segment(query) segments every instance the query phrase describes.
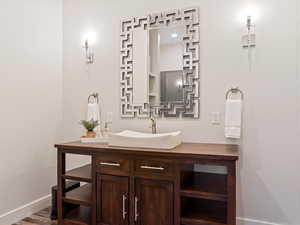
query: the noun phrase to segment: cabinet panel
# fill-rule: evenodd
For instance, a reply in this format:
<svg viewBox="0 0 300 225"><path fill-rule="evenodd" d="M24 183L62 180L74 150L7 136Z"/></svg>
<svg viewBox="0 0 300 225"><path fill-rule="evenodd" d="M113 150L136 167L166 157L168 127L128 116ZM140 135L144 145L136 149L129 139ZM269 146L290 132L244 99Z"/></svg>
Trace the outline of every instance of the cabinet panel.
<svg viewBox="0 0 300 225"><path fill-rule="evenodd" d="M173 184L172 182L157 180L150 180L137 178L135 181L135 190L136 194L135 199L135 218L136 224L141 225L173 225Z"/></svg>
<svg viewBox="0 0 300 225"><path fill-rule="evenodd" d="M128 212L129 206L128 202L129 202L129 177L121 177L109 175L105 175L99 174L97 177L97 199L98 197L97 206L97 216L98 224L105 225L129 225L129 217Z"/></svg>
<svg viewBox="0 0 300 225"><path fill-rule="evenodd" d="M168 177L172 178L174 175L174 165L171 161L167 160L149 159L137 159L139 160L135 160L135 167L134 165L135 171L135 175L140 176L144 176L151 178L159 178L157 179L164 177L168 178Z"/></svg>
<svg viewBox="0 0 300 225"><path fill-rule="evenodd" d="M123 156L115 155L102 154L102 155L96 158L97 168L97 172L101 173L102 174L116 175L119 176L125 176L129 175L130 171L130 160Z"/></svg>

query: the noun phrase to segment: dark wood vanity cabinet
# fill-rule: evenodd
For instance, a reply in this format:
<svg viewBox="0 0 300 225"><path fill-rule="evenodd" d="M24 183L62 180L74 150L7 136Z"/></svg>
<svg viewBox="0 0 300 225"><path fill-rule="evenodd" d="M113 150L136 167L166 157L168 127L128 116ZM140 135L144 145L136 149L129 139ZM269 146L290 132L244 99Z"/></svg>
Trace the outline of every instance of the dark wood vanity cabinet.
<svg viewBox="0 0 300 225"><path fill-rule="evenodd" d="M134 217L134 223L138 225L150 225L154 224L161 225L168 225L173 224L173 183L168 181L152 180L138 178L134 180L135 184L133 193L129 191L129 178L111 175L98 175L97 177L97 223L103 225L129 225L129 217ZM133 204L134 206L133 211L129 210L129 206Z"/></svg>
<svg viewBox="0 0 300 225"><path fill-rule="evenodd" d="M234 145L196 144L185 143L172 150L148 149L136 149L112 147L102 144L83 144L79 142L56 145L58 152L58 225L72 224L87 225L226 225L235 225L236 197L235 187L236 183L236 161L238 157L237 151L238 147ZM65 159L67 154L91 155L91 164L70 171L66 171ZM195 171L193 167L197 164L224 166L228 174L215 174ZM86 183L76 190L70 192L65 192L65 180L78 180ZM74 203L74 208L68 211L64 210L64 203Z"/></svg>
<svg viewBox="0 0 300 225"><path fill-rule="evenodd" d="M125 225L129 224L144 225L168 225L173 224L173 209L174 193L173 189L174 183L171 178L174 174L170 163L163 160L139 158L132 158L128 155L104 154L98 154L96 162L97 184L97 223L101 225Z"/></svg>
<svg viewBox="0 0 300 225"><path fill-rule="evenodd" d="M150 225L154 224L161 225L168 225L173 224L173 203L174 199L173 194L173 183L169 181L153 180L146 179L140 178L135 179L135 198L134 196L136 210L135 215L135 220L137 225Z"/></svg>
<svg viewBox="0 0 300 225"><path fill-rule="evenodd" d="M130 192L129 191L129 177L122 177L110 175L106 175L98 174L97 177L97 220L98 224L105 225L129 225L129 216L128 214L129 204L128 204Z"/></svg>

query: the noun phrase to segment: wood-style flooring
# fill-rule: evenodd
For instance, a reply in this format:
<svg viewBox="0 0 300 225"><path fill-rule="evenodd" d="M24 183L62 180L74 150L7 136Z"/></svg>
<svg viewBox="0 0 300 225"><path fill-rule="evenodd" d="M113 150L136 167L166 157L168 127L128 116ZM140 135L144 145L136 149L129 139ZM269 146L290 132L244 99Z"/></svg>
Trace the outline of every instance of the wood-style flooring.
<svg viewBox="0 0 300 225"><path fill-rule="evenodd" d="M24 218L23 220L17 223L13 224L14 225L57 225L57 222L55 221L51 221L50 216L51 208L47 208L43 210L40 210L42 211L36 213L29 217Z"/></svg>

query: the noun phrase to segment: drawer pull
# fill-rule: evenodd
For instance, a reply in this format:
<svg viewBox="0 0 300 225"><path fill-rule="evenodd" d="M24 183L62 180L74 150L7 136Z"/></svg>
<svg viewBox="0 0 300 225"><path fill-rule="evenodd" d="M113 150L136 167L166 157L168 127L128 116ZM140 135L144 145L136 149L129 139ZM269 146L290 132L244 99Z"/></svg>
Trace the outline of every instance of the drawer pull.
<svg viewBox="0 0 300 225"><path fill-rule="evenodd" d="M136 196L134 199L135 203L134 201L134 210L135 212L134 219L136 223L138 219L138 199Z"/></svg>
<svg viewBox="0 0 300 225"><path fill-rule="evenodd" d="M147 166L141 166L142 169L146 169L157 170L161 170L161 171L165 169L166 168L161 167L157 167Z"/></svg>
<svg viewBox="0 0 300 225"><path fill-rule="evenodd" d="M122 212L123 220L127 219L126 218L126 213L127 215L126 208L126 202L127 198L124 194L123 197L122 202L123 200L122 204L123 208Z"/></svg>
<svg viewBox="0 0 300 225"><path fill-rule="evenodd" d="M100 162L100 165L111 166L118 167L122 166L118 163L114 163L104 162Z"/></svg>

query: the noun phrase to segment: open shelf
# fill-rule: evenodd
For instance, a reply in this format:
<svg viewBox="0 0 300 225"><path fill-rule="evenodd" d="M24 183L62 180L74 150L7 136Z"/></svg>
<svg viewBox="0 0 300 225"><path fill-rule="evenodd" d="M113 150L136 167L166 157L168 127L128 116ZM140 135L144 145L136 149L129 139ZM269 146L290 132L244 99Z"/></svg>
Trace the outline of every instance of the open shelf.
<svg viewBox="0 0 300 225"><path fill-rule="evenodd" d="M150 72L149 75L150 78L156 78L158 76L155 74Z"/></svg>
<svg viewBox="0 0 300 225"><path fill-rule="evenodd" d="M66 195L63 199L64 202L88 206L91 206L92 204L92 200L91 196L92 192L92 186L91 184L87 184L82 186L71 191L66 193Z"/></svg>
<svg viewBox="0 0 300 225"><path fill-rule="evenodd" d="M184 225L208 225L206 224L215 225L223 225L227 224L227 207L226 202L217 201L202 199L198 199L182 197L181 218L181 224Z"/></svg>
<svg viewBox="0 0 300 225"><path fill-rule="evenodd" d="M91 171L91 164L89 164L84 166L65 172L67 173L63 175L63 178L66 179L74 180L78 181L91 183L92 182Z"/></svg>
<svg viewBox="0 0 300 225"><path fill-rule="evenodd" d="M180 196L187 197L201 198L205 199L223 201L227 201L227 176L222 174L217 174L185 171L182 176Z"/></svg>
<svg viewBox="0 0 300 225"><path fill-rule="evenodd" d="M149 97L157 97L157 94L155 93L149 93Z"/></svg>
<svg viewBox="0 0 300 225"><path fill-rule="evenodd" d="M73 224L83 225L87 225L91 224L91 211L90 207L80 206L76 208L67 213L66 214L64 220Z"/></svg>

